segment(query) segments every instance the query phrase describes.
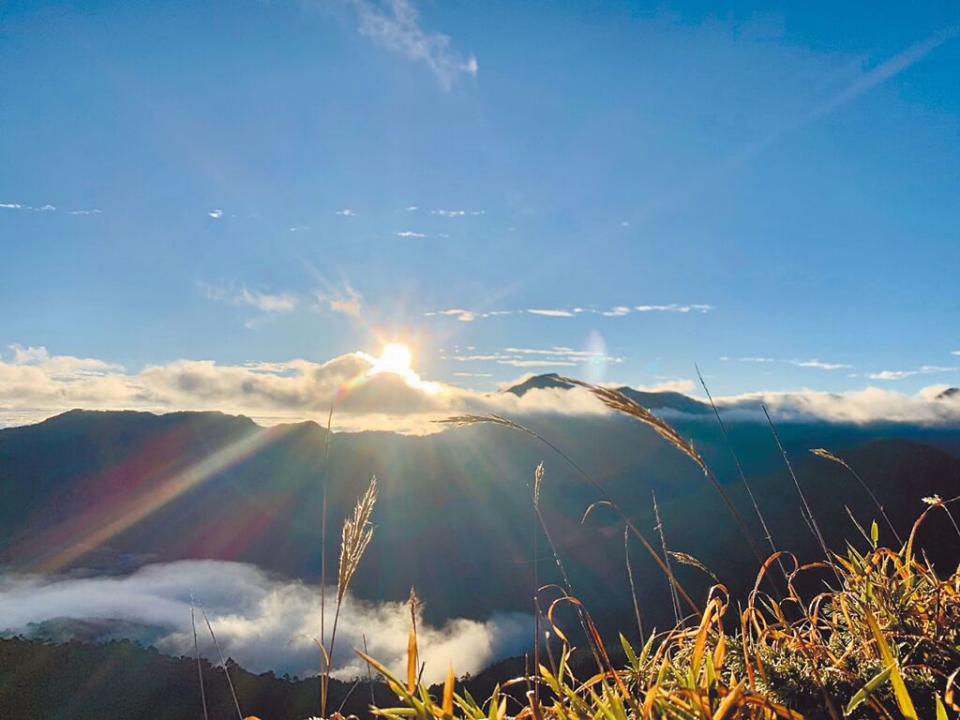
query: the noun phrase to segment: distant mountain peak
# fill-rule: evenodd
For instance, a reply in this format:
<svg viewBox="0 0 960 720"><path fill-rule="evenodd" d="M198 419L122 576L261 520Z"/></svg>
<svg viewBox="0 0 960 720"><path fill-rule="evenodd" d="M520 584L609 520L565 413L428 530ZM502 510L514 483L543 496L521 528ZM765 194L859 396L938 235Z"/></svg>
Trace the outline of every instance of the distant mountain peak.
<svg viewBox="0 0 960 720"><path fill-rule="evenodd" d="M709 406L697 400L678 392L668 391L645 391L625 386L615 388L620 392L632 400L652 411L661 410L670 410L692 414L705 414L710 412ZM518 396L522 396L532 390L545 389L571 389L570 385L563 381L560 375L556 373L547 373L529 377L522 381L504 389L504 391Z"/></svg>
<svg viewBox="0 0 960 720"><path fill-rule="evenodd" d="M533 375L511 386L504 389L503 392L511 393L518 396L523 396L527 391L538 389L570 389L570 385L563 381L558 373L547 373L545 374Z"/></svg>
<svg viewBox="0 0 960 720"><path fill-rule="evenodd" d="M935 396L935 400L939 400L960 398L960 388L955 387L951 387L942 391Z"/></svg>

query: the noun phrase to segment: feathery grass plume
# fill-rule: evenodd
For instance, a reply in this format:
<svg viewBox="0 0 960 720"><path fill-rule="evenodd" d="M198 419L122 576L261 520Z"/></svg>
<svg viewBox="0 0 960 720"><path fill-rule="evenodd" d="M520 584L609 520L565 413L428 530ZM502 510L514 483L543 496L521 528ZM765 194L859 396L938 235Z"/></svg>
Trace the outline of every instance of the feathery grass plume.
<svg viewBox="0 0 960 720"><path fill-rule="evenodd" d="M879 500L868 485L856 471L843 459L823 448L814 448L809 451L816 456L838 464L848 470L869 496L891 531L898 544L902 544L902 539L888 516Z"/></svg>
<svg viewBox="0 0 960 720"><path fill-rule="evenodd" d="M663 573L670 579L670 574L661 557L647 538L613 500L608 497L603 486L562 450L553 443L529 428L495 414L488 415L466 415L456 416L433 421L438 423L465 426L477 424L492 424L523 433L541 442L552 450L569 465L589 484L599 493L604 503L613 509L638 540ZM699 612L699 607L681 585L677 584L677 592L692 611Z"/></svg>
<svg viewBox="0 0 960 720"><path fill-rule="evenodd" d="M702 563L699 559L694 556L684 552L670 550L669 555L679 563L696 568L713 579L719 585L720 581L714 573Z"/></svg>
<svg viewBox="0 0 960 720"><path fill-rule="evenodd" d="M329 692L329 684L332 668L337 630L344 597L361 560L373 537L373 527L371 520L377 497L377 478L372 476L369 486L363 495L359 498L352 515L344 521L338 577L337 600L329 645L324 653L325 667L321 679L321 717L326 717L326 708Z"/></svg>
<svg viewBox="0 0 960 720"><path fill-rule="evenodd" d="M418 681L419 657L417 635L417 616L422 606L421 602L416 594L414 587L411 587L409 601L411 620L411 629L408 637L407 658L407 688L408 692L413 693L417 687Z"/></svg>
<svg viewBox="0 0 960 720"><path fill-rule="evenodd" d="M559 377L560 381L586 389L611 410L634 418L652 429L660 436L693 461L701 470L720 496L743 537L747 542L758 564L762 566L764 561L747 526L736 507L703 458L689 441L682 436L670 425L649 410L617 390L566 377Z"/></svg>
<svg viewBox="0 0 960 720"><path fill-rule="evenodd" d="M345 520L342 532L342 540L338 577L337 602L341 602L357 569L362 558L373 537L373 528L371 520L377 497L377 478L373 476L367 489L358 501L354 509L352 517Z"/></svg>
<svg viewBox="0 0 960 720"><path fill-rule="evenodd" d="M236 711L239 719L244 720L244 716L241 710L236 691L230 675L228 666L226 660L223 655L222 651L209 619L204 609L201 606L201 613L212 639L227 680Z"/></svg>

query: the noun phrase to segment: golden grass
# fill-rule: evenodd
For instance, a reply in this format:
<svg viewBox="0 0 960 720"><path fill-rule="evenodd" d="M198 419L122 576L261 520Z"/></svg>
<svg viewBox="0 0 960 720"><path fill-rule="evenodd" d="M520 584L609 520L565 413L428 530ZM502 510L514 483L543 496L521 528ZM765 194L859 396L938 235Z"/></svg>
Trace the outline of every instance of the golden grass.
<svg viewBox="0 0 960 720"><path fill-rule="evenodd" d="M960 663L960 569L944 577L914 552L916 535L931 511L943 509L960 532L948 507L951 502L932 496L906 541L893 548L879 546L877 525L874 521L862 552L850 545L843 556L824 548L825 560L802 565L789 553L778 551L761 563L754 587L742 607L732 605L726 588L718 580L708 593L702 610L644 641L638 606L637 621L643 647L635 648L620 634L626 666L615 666L596 626L566 581L567 594L553 602L546 615L551 631L545 634L550 662L496 687L490 697L479 702L468 693L456 694L450 673L438 701L422 683L401 683L378 661L360 653L397 694L398 706L371 709L376 715L393 720L641 720L699 720L801 718L949 718L948 711L960 712L956 686ZM633 416L694 461L713 482L719 485L697 450L667 423L617 391L569 379L563 380L591 392L611 410ZM555 620L555 609L566 604L575 606L595 663L584 678L575 674L571 661L575 646ZM588 480L589 476L551 443L529 429L499 416L462 416L448 420L457 424L491 423L531 435L554 449ZM668 558L696 567L716 578L694 556L665 549L659 564L678 592L694 606L670 573ZM781 567L787 588L772 595L760 589L774 565ZM804 597L797 587L801 577L838 581L822 591ZM631 529L653 555L657 554L610 499L604 499L588 508L585 517L599 504L612 506L625 522L625 541ZM543 465L537 467L532 494L535 509L539 510ZM814 454L853 469L834 454L818 448ZM796 478L771 420L771 429L796 484ZM807 521L817 529L799 484ZM557 653L548 645L551 636L561 643ZM549 542L550 531L537 513ZM728 508L739 518L720 487ZM410 652L416 652L414 627Z"/></svg>

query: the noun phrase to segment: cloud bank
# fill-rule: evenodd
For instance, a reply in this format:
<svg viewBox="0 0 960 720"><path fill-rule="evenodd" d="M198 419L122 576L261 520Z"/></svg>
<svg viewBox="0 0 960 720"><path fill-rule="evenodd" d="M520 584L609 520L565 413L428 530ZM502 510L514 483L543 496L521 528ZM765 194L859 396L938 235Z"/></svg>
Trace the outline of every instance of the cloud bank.
<svg viewBox="0 0 960 720"><path fill-rule="evenodd" d="M206 610L224 653L252 672L285 672L302 677L317 673L320 662L315 640L320 632L320 588L302 582L275 578L252 565L214 560L192 560L145 566L129 576L80 578L0 575L0 629L20 634L68 639L73 621L84 621L84 635L89 639L92 626L103 629L100 640L132 635L171 655L192 655L191 598ZM453 618L440 628L417 622L426 682L442 681L451 662L459 673L476 673L496 660L521 653L532 632L532 617L514 613L495 615L486 621ZM347 680L364 675L366 668L351 650L363 647L363 634L371 654L402 675L410 625L409 606L403 602L369 603L347 595L340 617L334 675ZM201 653L215 663L217 654L201 620L198 630L202 639ZM333 591L328 592L328 633L331 615Z"/></svg>
<svg viewBox="0 0 960 720"><path fill-rule="evenodd" d="M441 428L431 421L453 414L494 413L521 418L534 414L603 415L608 411L585 390L546 387L519 396L504 392L484 393L447 384L423 381L412 371L402 374L381 371L374 357L357 351L321 363L298 359L283 362L224 365L208 360L183 360L132 371L99 359L50 354L45 348L14 345L0 359L0 426L37 421L69 409L214 410L247 415L264 424L312 419L324 422L332 401L339 430L388 430L410 433L438 432ZM912 395L874 387L836 394L809 390L760 393L716 398L724 413L757 420L761 401L782 420L863 423L882 421L925 424L960 424L960 393L943 393L944 386L935 386ZM457 354L449 358L469 373L474 361L529 368L553 365L576 376L596 362L617 364L620 359L599 351L579 351L564 347L548 348L511 348L488 355ZM669 389L689 391L694 387L688 380L670 378Z"/></svg>

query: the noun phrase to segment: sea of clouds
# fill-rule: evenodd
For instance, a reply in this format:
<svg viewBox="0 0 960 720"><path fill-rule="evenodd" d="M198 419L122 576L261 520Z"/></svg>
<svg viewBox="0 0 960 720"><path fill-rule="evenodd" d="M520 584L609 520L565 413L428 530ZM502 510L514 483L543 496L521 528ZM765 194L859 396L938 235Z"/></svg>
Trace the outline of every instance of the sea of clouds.
<svg viewBox="0 0 960 720"><path fill-rule="evenodd" d="M192 602L206 611L225 657L229 657L253 672L273 671L303 677L316 674L322 661L315 641L320 634L321 599L319 586L272 576L249 564L209 560L191 560L145 566L128 576L71 577L10 574L0 575L0 627L8 634L49 637L49 626L70 627L66 621L83 621L85 628L102 625L104 638L127 634L142 640L147 628L151 644L171 655L193 655ZM453 619L440 628L418 621L418 635L425 682L442 681L451 662L458 674L478 672L499 659L521 654L533 635L533 616L509 612L485 620ZM369 653L400 674L406 666L407 643L411 620L407 602L367 602L347 595L340 616L334 660L335 676L344 679L365 676L367 667L352 650L363 648L365 639ZM198 612L200 653L216 663L218 654ZM336 589L327 591L326 631L330 633Z"/></svg>

